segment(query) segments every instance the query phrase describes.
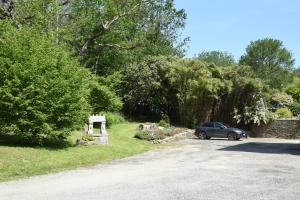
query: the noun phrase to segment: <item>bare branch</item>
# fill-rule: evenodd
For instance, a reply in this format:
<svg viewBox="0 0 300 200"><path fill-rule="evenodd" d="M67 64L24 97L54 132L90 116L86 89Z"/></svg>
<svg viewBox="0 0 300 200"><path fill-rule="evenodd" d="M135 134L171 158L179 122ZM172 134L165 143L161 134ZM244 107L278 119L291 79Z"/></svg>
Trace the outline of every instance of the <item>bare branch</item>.
<svg viewBox="0 0 300 200"><path fill-rule="evenodd" d="M96 43L97 45L101 47L114 48L120 49L127 50L133 49L138 47L140 45L135 44L137 45L127 46L122 46L118 44L108 44Z"/></svg>
<svg viewBox="0 0 300 200"><path fill-rule="evenodd" d="M64 6L70 3L70 0L66 0L60 3L62 4L59 5Z"/></svg>
<svg viewBox="0 0 300 200"><path fill-rule="evenodd" d="M102 26L104 30L108 30L113 24L121 18L125 16L127 16L133 13L135 10L140 4L138 4L136 5L128 11L126 12L121 13L113 17L112 20L106 22L102 24Z"/></svg>
<svg viewBox="0 0 300 200"><path fill-rule="evenodd" d="M103 34L113 26L118 20L135 12L135 11L140 5L141 4L137 4L134 6L129 10L125 12L121 13L118 14L113 17L112 18L112 19L103 23L94 29L94 33L93 33L89 36L84 44L81 49L80 53L81 55L87 52L88 48L94 43L95 43L95 40ZM116 47L118 46L113 46ZM107 45L106 47L108 47Z"/></svg>

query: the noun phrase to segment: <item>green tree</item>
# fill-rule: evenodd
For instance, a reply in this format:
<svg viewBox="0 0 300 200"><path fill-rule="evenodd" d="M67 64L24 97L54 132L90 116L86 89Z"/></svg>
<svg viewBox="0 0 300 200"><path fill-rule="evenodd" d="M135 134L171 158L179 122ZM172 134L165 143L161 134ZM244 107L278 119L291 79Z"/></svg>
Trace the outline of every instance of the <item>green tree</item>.
<svg viewBox="0 0 300 200"><path fill-rule="evenodd" d="M294 72L294 76L298 77L299 79L300 77L300 67L299 67L295 69Z"/></svg>
<svg viewBox="0 0 300 200"><path fill-rule="evenodd" d="M128 65L122 71L122 86L120 92L124 102L124 110L127 114L136 115L159 115L163 112L167 112L164 109L166 102L166 96L169 94L163 90L168 90L169 87L163 87L164 80L165 74L163 71L163 66L165 66L168 60L164 58L154 57L150 57L139 63L136 62Z"/></svg>
<svg viewBox="0 0 300 200"><path fill-rule="evenodd" d="M235 60L232 54L226 52L218 51L204 51L198 55L197 58L200 60L209 64L214 64L217 66L223 67L227 67L235 64Z"/></svg>
<svg viewBox="0 0 300 200"><path fill-rule="evenodd" d="M73 14L68 20L65 30L70 35L79 35L75 38L71 38L70 42L78 55L82 58L82 62L95 73L99 75L119 69L123 66L136 61L142 61L145 57L152 56L181 54L181 49L176 47L182 43L178 39L178 31L185 26L186 13L182 10L177 10L174 5L173 0L155 0L151 1L131 0L132 1L124 0L106 0L102 1L94 0L87 1L84 3L80 0L76 0L73 6Z"/></svg>
<svg viewBox="0 0 300 200"><path fill-rule="evenodd" d="M294 73L293 82L287 85L284 89L285 92L289 95L291 95L294 100L295 101L299 103L300 101L300 78L295 74Z"/></svg>
<svg viewBox="0 0 300 200"><path fill-rule="evenodd" d="M115 90L114 85L108 82L109 78L97 77L95 77L90 87L91 92L90 97L90 104L92 108L93 112L93 113L98 114L102 112L118 112L122 109L123 104L120 97L115 93ZM113 76L116 78L118 77Z"/></svg>
<svg viewBox="0 0 300 200"><path fill-rule="evenodd" d="M90 111L88 102L89 92L88 85L91 78L89 71L81 67L78 61L74 58L62 47L53 45L51 39L40 35L39 32L31 28L24 27L17 29L6 22L0 22L0 125L2 134L13 134L19 136L28 142L41 144L46 140L52 138L63 138L70 134L71 131L83 125Z"/></svg>
<svg viewBox="0 0 300 200"><path fill-rule="evenodd" d="M240 60L240 64L244 65L248 65L252 67L257 76L266 83L275 88L279 88L280 89L290 82L291 82L292 78L292 71L294 64L294 60L290 51L284 47L282 41L275 39L266 38L252 42L250 44L246 49L246 53L242 56Z"/></svg>
<svg viewBox="0 0 300 200"><path fill-rule="evenodd" d="M181 123L186 126L193 127L197 122L209 120L213 114L214 108L221 96L228 93L231 89L231 82L226 80L222 73L222 69L214 65L208 65L198 60L194 59L179 59L174 62L172 62L168 68L167 76L173 89L176 98L175 98L178 103L178 111Z"/></svg>
<svg viewBox="0 0 300 200"><path fill-rule="evenodd" d="M140 60L147 56L172 55L182 55L184 50L184 45L187 40L180 40L178 34L185 24L186 14L184 10L175 8L173 0L100 0L76 0L72 1L64 0L29 0L25 1L11 0L12 4L10 4L11 10L5 10L5 16L0 14L0 19L3 18L9 19L19 26L30 26L35 28L39 28L42 33L52 36L55 43L63 44L67 44L80 59L82 64L91 69L92 72L98 75L106 75L112 73L128 63Z"/></svg>

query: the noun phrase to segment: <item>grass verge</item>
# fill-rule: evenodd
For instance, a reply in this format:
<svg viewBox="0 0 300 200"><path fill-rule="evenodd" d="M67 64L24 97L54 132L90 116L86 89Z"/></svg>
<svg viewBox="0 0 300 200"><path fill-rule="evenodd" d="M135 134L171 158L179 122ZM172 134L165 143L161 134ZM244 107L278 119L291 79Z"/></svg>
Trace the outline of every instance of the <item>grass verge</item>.
<svg viewBox="0 0 300 200"><path fill-rule="evenodd" d="M136 123L123 123L114 126L108 130L109 136L109 145L105 146L79 146L64 148L53 148L31 147L26 147L0 146L0 182L8 181L31 176L44 174L61 171L69 169L72 169L83 166L87 166L103 162L130 156L156 148L156 146L148 142L142 141L134 138L138 124ZM77 138L75 133L70 139L74 140Z"/></svg>

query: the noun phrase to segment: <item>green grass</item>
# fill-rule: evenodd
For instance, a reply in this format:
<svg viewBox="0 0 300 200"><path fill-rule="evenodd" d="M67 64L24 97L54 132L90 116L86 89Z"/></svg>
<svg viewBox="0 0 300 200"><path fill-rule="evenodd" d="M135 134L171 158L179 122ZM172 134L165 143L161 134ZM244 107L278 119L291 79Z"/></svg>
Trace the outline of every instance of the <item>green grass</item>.
<svg viewBox="0 0 300 200"><path fill-rule="evenodd" d="M30 147L26 147L0 146L0 182L18 179L31 176L44 174L61 171L78 167L92 165L94 164L121 158L144 152L156 148L156 146L150 143L133 138L138 126L138 123L125 123L116 125L109 129L108 128L109 140L109 145L105 146L100 146L96 145L90 146L79 146L64 148L52 148ZM73 142L80 136L77 132L70 138Z"/></svg>

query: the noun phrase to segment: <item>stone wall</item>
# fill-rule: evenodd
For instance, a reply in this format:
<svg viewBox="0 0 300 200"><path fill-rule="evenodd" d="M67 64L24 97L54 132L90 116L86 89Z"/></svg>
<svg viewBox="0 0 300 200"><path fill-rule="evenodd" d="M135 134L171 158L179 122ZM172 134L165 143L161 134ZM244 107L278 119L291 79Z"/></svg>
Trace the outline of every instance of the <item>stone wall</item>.
<svg viewBox="0 0 300 200"><path fill-rule="evenodd" d="M300 139L300 120L296 119L279 119L281 120L276 120L266 125L256 126L252 127L250 135L252 137L257 137L276 138L295 139Z"/></svg>

